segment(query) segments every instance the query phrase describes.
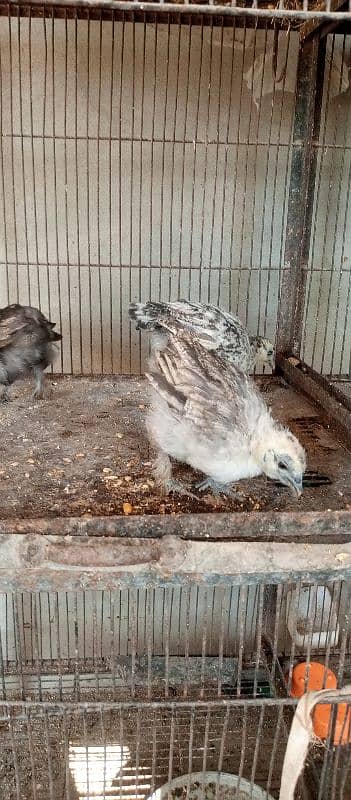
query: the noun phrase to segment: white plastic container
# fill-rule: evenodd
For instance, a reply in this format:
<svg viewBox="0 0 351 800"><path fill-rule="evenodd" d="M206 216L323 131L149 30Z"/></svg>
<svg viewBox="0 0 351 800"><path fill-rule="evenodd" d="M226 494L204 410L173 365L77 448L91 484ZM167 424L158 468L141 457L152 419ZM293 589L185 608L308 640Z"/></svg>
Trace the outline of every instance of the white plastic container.
<svg viewBox="0 0 351 800"><path fill-rule="evenodd" d="M324 649L329 646L337 646L339 635L339 629L336 605L328 586L313 586L307 585L302 587L289 590L287 594L287 627L292 639L298 647L305 648L309 646L314 649Z"/></svg>
<svg viewBox="0 0 351 800"><path fill-rule="evenodd" d="M228 789L228 796L224 800L273 800L273 798L264 790L255 784L251 785L249 781L234 774L213 772L197 772L175 778L170 782L157 789L147 800L168 800L173 790L190 787L190 792L186 796L188 800L215 800L216 795L215 788L218 780L220 789ZM194 786L195 783L200 783L199 787ZM179 792L174 797L180 798ZM214 784L213 789L209 784Z"/></svg>

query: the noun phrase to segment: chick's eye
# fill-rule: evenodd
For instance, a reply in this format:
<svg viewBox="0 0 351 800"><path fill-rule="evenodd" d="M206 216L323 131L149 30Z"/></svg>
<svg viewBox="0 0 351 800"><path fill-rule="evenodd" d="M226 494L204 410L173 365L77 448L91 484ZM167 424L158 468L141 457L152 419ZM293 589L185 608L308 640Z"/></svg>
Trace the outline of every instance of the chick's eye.
<svg viewBox="0 0 351 800"><path fill-rule="evenodd" d="M278 464L278 468L281 470L287 470L287 465L283 462L281 460Z"/></svg>

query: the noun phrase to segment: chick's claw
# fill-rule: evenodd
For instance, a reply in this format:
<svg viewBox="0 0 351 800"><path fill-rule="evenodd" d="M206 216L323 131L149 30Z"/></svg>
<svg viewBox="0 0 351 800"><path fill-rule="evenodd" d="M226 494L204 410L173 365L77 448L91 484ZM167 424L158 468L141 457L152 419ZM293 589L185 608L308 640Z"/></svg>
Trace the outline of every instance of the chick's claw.
<svg viewBox="0 0 351 800"><path fill-rule="evenodd" d="M166 494L177 494L189 498L198 502L198 498L186 488L182 482L169 478L165 483L165 490Z"/></svg>
<svg viewBox="0 0 351 800"><path fill-rule="evenodd" d="M204 492L209 490L213 492L214 495L218 495L222 494L231 499L237 501L242 499L242 493L233 490L231 485L218 483L208 478L196 484L196 489L201 492Z"/></svg>

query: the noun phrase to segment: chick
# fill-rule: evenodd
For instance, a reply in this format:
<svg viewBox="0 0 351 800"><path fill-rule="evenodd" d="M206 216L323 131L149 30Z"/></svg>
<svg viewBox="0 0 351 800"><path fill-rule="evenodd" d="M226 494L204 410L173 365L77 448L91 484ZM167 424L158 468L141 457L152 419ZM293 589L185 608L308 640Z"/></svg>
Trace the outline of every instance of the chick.
<svg viewBox="0 0 351 800"><path fill-rule="evenodd" d="M145 374L152 387L151 405L147 418L147 427L150 440L158 452L155 474L158 481L166 491L177 491L187 494L182 484L172 481L171 457L203 472L207 478L196 487L201 490L210 488L215 492L233 496L231 483L263 474L289 487L297 497L302 493L302 480L306 465L305 452L295 436L272 418L270 411L251 380L236 365L225 363L217 355L204 349L193 332L180 329L173 322L167 324L168 340L166 347L155 354L155 370Z"/></svg>
<svg viewBox="0 0 351 800"><path fill-rule="evenodd" d="M267 339L260 336L250 336L239 319L231 314L211 304L202 304L183 300L178 302L168 303L149 302L143 303L131 303L129 310L130 318L137 321L137 329L145 329L153 331L152 352L162 349L167 343L167 333L161 324L163 320L169 320L176 329L187 329L193 332L199 342L208 350L215 352L226 361L237 365L245 372L250 372L257 364L266 364L273 367L274 357L274 349L272 343Z"/></svg>
<svg viewBox="0 0 351 800"><path fill-rule="evenodd" d="M38 309L28 306L14 304L0 310L0 400L6 402L9 398L7 392L8 386L21 377L33 372L36 382L33 397L42 398L44 391L44 371L54 360L57 348L53 343L61 340L62 336L53 330L56 324L48 321Z"/></svg>

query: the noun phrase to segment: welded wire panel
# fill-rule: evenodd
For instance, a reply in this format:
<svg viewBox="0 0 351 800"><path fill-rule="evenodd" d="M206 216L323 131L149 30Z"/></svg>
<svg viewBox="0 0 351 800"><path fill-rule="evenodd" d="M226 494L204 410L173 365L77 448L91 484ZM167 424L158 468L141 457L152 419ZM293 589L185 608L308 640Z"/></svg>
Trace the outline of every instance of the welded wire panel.
<svg viewBox="0 0 351 800"><path fill-rule="evenodd" d="M61 796L71 800L108 800L150 797L153 792L175 777L182 776L184 783L184 797L194 781L193 773L215 772L228 772L240 779L240 797L244 800L257 797L258 787L267 792L267 797L278 798L283 760L294 707L285 702L243 701L229 701L211 704L200 703L128 705L106 704L84 705L63 703L57 706L44 703L7 704L0 705L1 740L0 761L2 800L13 800L24 797L28 800L55 800ZM331 745L333 730L330 722L330 730L323 748L312 743L304 771L298 785L297 798L332 800L348 800L350 796L350 745ZM331 719L336 716L339 707L335 704L330 714ZM179 789L169 797L181 797Z"/></svg>
<svg viewBox="0 0 351 800"><path fill-rule="evenodd" d="M248 28L178 24L91 20L87 19L0 17L1 56L0 75L1 115L1 147L0 215L4 232L0 246L0 306L15 301L39 305L62 328L63 338L61 362L54 368L77 373L140 372L149 344L129 326L128 307L130 300L194 298L217 303L239 314L253 333L259 332L275 338L289 175L298 34Z"/></svg>
<svg viewBox="0 0 351 800"><path fill-rule="evenodd" d="M314 145L317 150L317 167L309 262L307 269L307 282L302 350L302 356L306 362L322 373L341 375L351 375L351 320L350 311L351 289L351 265L350 261L351 225L350 181L351 177L351 100L349 80L351 61L351 36L332 35L328 37L325 71L321 129L319 139Z"/></svg>
<svg viewBox="0 0 351 800"><path fill-rule="evenodd" d="M301 582L282 585L257 584L218 586L196 585L113 591L1 594L0 599L0 690L2 699L46 698L97 699L104 697L122 699L139 697L143 699L288 696L291 690L294 666L301 660L317 660L336 672L340 686L351 678L351 634L349 617L350 583L306 584Z"/></svg>

